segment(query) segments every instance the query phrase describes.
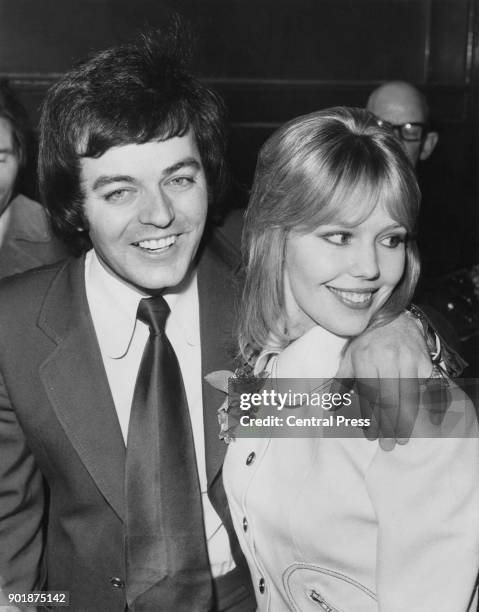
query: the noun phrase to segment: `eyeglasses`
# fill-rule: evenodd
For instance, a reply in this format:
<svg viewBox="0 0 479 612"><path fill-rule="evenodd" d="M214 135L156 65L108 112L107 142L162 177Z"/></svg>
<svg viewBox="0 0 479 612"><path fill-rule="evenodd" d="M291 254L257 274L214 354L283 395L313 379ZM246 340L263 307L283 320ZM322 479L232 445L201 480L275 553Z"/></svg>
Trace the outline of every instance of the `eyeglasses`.
<svg viewBox="0 0 479 612"><path fill-rule="evenodd" d="M387 127L393 130L397 138L404 141L411 142L415 142L422 141L425 137L429 127L427 123L423 122L408 122L401 124L392 124L386 121L377 118L377 125L381 127Z"/></svg>

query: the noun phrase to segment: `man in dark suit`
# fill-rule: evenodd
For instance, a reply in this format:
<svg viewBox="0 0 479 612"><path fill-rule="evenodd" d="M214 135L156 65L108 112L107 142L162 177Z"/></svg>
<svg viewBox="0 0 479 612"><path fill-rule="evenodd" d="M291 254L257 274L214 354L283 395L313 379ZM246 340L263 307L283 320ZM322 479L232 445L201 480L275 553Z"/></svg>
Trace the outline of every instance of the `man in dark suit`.
<svg viewBox="0 0 479 612"><path fill-rule="evenodd" d="M236 256L223 235L204 231L208 202L218 196L224 176L222 106L218 98L188 73L181 58L178 36L149 35L136 42L102 52L63 77L48 94L41 117L40 185L55 227L81 256L7 280L0 289L0 581L5 595L35 590L69 591L71 611L251 612L255 609L254 592L233 530L222 483L221 468L226 446L218 437L217 412L224 397L201 381L212 370L232 369ZM400 332L388 327L358 346L362 360L367 359L372 345L379 366L409 359L418 367L429 361L424 343L414 323L403 323ZM388 361L380 350L381 342L400 347Z"/></svg>

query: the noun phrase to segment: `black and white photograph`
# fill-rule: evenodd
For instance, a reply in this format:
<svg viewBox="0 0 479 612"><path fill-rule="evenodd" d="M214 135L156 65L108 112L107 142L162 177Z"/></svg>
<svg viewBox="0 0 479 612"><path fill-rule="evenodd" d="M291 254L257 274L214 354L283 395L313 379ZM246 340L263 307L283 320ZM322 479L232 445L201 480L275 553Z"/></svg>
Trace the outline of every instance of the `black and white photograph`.
<svg viewBox="0 0 479 612"><path fill-rule="evenodd" d="M0 612L479 612L479 0L0 0Z"/></svg>

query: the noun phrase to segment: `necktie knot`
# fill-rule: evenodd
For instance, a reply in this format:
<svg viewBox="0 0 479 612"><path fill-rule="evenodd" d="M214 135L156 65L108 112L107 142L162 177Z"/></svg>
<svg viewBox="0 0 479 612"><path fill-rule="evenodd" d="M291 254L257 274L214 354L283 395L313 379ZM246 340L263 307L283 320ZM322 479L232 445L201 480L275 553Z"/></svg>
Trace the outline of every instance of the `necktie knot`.
<svg viewBox="0 0 479 612"><path fill-rule="evenodd" d="M152 298L144 298L140 300L137 313L137 318L148 326L152 335L158 335L164 332L167 318L170 313L170 309L165 299L161 296L157 296Z"/></svg>

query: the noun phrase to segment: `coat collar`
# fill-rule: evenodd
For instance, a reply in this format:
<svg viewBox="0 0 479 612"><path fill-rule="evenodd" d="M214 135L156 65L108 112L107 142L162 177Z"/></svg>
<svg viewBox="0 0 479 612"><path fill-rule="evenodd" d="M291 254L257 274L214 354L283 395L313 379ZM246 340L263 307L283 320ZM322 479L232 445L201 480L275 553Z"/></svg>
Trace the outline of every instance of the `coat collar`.
<svg viewBox="0 0 479 612"><path fill-rule="evenodd" d="M40 368L40 375L56 415L84 465L106 499L121 518L124 516L124 483L125 447L90 315L86 296L84 280L84 258L67 260L61 268L49 289L38 319L38 326L58 345Z"/></svg>

